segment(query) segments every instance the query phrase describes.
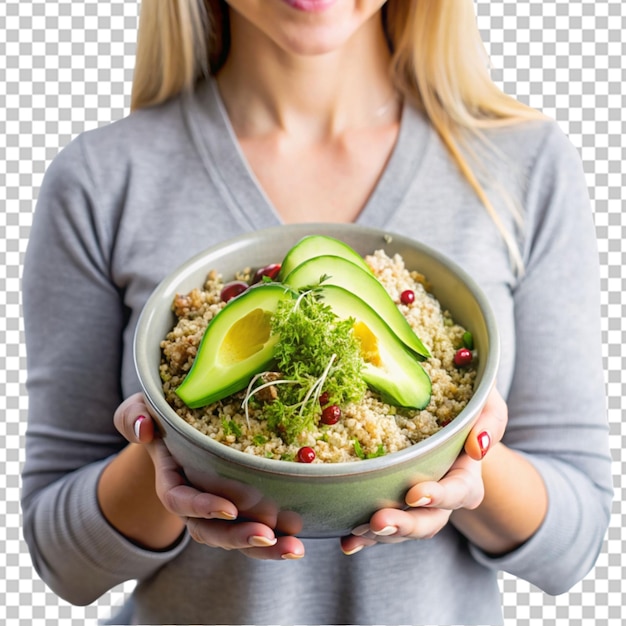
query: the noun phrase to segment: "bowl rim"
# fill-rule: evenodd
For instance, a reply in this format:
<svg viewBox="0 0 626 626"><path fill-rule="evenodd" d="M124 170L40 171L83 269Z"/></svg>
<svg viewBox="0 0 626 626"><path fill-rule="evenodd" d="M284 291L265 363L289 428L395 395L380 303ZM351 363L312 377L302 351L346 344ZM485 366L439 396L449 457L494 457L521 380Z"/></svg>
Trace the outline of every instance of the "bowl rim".
<svg viewBox="0 0 626 626"><path fill-rule="evenodd" d="M494 313L485 294L472 277L459 265L444 254L417 240L392 231L352 224L339 224L319 222L276 226L245 233L213 245L194 255L163 278L154 289L143 307L137 322L133 340L133 359L140 385L149 405L158 413L157 418L165 420L168 426L210 453L232 464L270 474L297 477L329 477L361 475L379 471L387 467L411 463L412 459L444 445L479 416L479 407L483 406L495 382L500 359L500 339ZM252 240L260 238L273 238L283 236L286 231L301 236L322 232L341 239L344 234L378 237L389 244L393 241L418 250L458 276L473 296L482 314L489 339L489 346L481 379L467 405L457 417L433 435L404 449L371 459L330 463L316 463L306 464L265 458L241 451L214 440L189 424L174 411L165 400L160 383L156 384L154 376L144 375L141 363L148 363L149 337L147 330L156 314L155 305L169 295L175 297L177 284L204 266L206 258L221 253L232 252L249 245Z"/></svg>

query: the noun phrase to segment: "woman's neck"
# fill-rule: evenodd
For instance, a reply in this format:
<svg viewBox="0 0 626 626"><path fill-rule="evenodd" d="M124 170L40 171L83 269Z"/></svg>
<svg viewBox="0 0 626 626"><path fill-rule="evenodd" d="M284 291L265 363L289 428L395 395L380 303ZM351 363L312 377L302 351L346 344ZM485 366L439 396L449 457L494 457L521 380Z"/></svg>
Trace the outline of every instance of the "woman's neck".
<svg viewBox="0 0 626 626"><path fill-rule="evenodd" d="M326 139L334 137L348 130L388 123L398 112L395 92L389 74L390 55L380 21L373 18L339 49L324 54L310 55L289 54L244 20L234 15L232 22L232 45L229 57L217 77L218 85L235 131L240 138L259 136L278 131L304 139Z"/></svg>

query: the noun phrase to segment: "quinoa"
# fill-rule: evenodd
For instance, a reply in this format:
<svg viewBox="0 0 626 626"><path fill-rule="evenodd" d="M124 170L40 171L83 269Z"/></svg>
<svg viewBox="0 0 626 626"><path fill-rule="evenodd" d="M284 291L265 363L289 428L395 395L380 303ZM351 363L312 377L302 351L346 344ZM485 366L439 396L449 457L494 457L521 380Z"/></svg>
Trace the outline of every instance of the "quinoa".
<svg viewBox="0 0 626 626"><path fill-rule="evenodd" d="M267 428L267 423L260 415L260 409L250 408L247 416L241 405L247 393L243 391L201 408L191 409L185 405L175 392L192 366L199 345L208 323L225 305L219 296L225 280L216 272L211 270L202 286L184 295L177 295L172 306L177 322L161 343L162 355L160 372L165 399L180 417L212 439L247 453L278 460L295 460L298 450L305 445L315 450L315 462L348 462L399 451L431 436L454 419L466 405L474 392L477 358L468 366L458 367L454 364L454 355L462 345L466 329L457 324L431 293L427 279L418 272L407 269L401 255L388 256L382 249L364 258L432 356L421 363L431 380L432 392L429 404L422 410L408 409L387 404L373 391L367 390L362 400L342 407L342 417L337 423L329 426L320 423L304 431L293 442L288 443ZM406 290L413 290L416 299L409 305L401 303L400 294ZM251 270L245 269L234 278L249 281Z"/></svg>

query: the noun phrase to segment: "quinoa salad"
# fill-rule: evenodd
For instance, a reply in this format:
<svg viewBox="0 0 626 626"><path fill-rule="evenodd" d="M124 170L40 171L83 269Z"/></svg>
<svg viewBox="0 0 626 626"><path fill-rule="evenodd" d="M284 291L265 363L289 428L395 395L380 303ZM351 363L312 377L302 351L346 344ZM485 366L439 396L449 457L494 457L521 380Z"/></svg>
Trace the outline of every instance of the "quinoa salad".
<svg viewBox="0 0 626 626"><path fill-rule="evenodd" d="M209 272L204 285L186 294L176 295L172 307L177 322L161 343L162 356L160 374L165 399L181 418L214 440L244 452L277 460L325 463L357 461L396 452L428 438L453 420L464 408L474 393L478 357L470 333L454 321L430 291L427 277L406 267L401 255L388 256L384 250L378 250L363 258L431 355L420 363L430 379L432 395L423 409L406 408L385 402L377 391L367 387L358 401L351 401L342 406L337 419L322 420L324 393L316 394L320 417L294 436L287 438L270 429L264 411L276 396L276 388L271 383L280 373L269 372L260 377L264 389L253 396L245 389L202 407L190 409L175 392L191 369L207 326L226 305L223 296L225 285L250 283L254 270L244 268L238 276L224 278L215 271ZM302 458L304 449L310 458Z"/></svg>

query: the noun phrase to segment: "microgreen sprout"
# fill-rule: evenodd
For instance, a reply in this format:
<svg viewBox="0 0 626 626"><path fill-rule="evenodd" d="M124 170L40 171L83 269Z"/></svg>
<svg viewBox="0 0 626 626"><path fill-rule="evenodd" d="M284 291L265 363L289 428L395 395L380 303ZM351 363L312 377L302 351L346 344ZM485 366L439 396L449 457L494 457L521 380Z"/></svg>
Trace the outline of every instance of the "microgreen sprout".
<svg viewBox="0 0 626 626"><path fill-rule="evenodd" d="M264 383L254 388L252 388L255 382L264 376L270 374L274 374L274 372L262 372L262 373L255 375L251 380L247 388L245 396L240 407L244 408L245 416L248 427L250 427L249 416L249 401L255 394L263 389L280 384L298 384L298 381L293 380L279 379Z"/></svg>
<svg viewBox="0 0 626 626"><path fill-rule="evenodd" d="M302 405L300 409L300 416L302 416L305 408L312 394L315 394L313 401L314 406L317 406L322 387L334 360L336 359L336 354L333 354L330 359L329 362L321 376L317 379L309 389L302 402Z"/></svg>
<svg viewBox="0 0 626 626"><path fill-rule="evenodd" d="M354 319L340 320L320 296L318 284L300 291L297 296L292 292L280 302L272 318L272 332L279 337L274 349L274 371L261 373L254 376L248 386L242 404L248 424L250 418L249 403L252 397L261 390L273 386L277 389L275 396L271 401L263 403L256 414L257 418L266 420L268 428L278 434L287 442L293 442L304 431L314 426L320 415L319 398L322 392L326 390L336 404L344 405L350 402L357 402L362 398L366 388L362 375L363 362L359 343L352 333ZM268 373L277 380L267 381ZM264 376L266 382L258 383Z"/></svg>

